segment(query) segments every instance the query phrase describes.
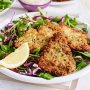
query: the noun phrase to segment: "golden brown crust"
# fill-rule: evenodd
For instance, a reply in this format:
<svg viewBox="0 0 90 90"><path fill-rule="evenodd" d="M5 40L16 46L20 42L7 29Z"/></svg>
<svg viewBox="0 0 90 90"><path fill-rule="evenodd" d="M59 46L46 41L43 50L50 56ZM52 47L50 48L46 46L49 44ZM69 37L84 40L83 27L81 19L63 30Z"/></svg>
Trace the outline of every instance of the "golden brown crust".
<svg viewBox="0 0 90 90"><path fill-rule="evenodd" d="M73 59L71 51L68 45L67 46L67 41L65 37L64 37L62 33L58 33L56 34L52 37L47 45L43 48L40 58L38 59L38 63L41 68L45 71L55 75L57 76L66 75L76 70L74 69L76 68L74 59Z"/></svg>
<svg viewBox="0 0 90 90"><path fill-rule="evenodd" d="M15 47L18 47L22 45L23 43L28 42L30 50L34 49L36 46L36 41L37 37L35 37L39 34L38 33L35 29L31 28L29 30L25 32L25 34L21 37L16 39L15 42Z"/></svg>
<svg viewBox="0 0 90 90"><path fill-rule="evenodd" d="M45 45L46 45L49 40L49 38L51 38L55 32L56 33L60 31L59 25L57 28L57 25L55 25L49 22L50 23L48 23L44 25L42 25L36 29L31 28L27 31L26 32L22 37L16 39L15 42L15 46L18 47L22 44L26 42L30 43L29 44L29 47L31 51L32 51L37 48L41 48Z"/></svg>
<svg viewBox="0 0 90 90"><path fill-rule="evenodd" d="M67 39L68 43L68 44L72 50L83 51L90 51L90 46L88 45L87 38L87 34L79 30L78 30L71 28L68 26L64 24L60 24L61 29L64 33Z"/></svg>

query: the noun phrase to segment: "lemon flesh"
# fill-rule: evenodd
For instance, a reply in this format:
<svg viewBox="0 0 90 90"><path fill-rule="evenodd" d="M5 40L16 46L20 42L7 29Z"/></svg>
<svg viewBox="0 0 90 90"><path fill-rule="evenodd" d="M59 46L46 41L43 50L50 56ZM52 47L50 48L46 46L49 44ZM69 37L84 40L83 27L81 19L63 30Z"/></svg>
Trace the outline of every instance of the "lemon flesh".
<svg viewBox="0 0 90 90"><path fill-rule="evenodd" d="M16 68L20 66L28 59L29 55L29 48L28 43L24 43L24 44L19 47L19 48L15 50L16 51L12 53L7 56L2 60L0 62L1 65L7 68Z"/></svg>

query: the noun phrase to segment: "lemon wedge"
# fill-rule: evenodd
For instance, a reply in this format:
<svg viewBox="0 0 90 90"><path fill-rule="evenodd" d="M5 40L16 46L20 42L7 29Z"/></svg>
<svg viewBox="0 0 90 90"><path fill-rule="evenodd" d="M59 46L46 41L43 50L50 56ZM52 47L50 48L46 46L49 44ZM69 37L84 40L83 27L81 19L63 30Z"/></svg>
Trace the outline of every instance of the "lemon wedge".
<svg viewBox="0 0 90 90"><path fill-rule="evenodd" d="M10 54L0 61L0 65L4 66L6 68L16 68L20 66L28 59L29 55L29 48L28 43L25 43L23 44L17 49L12 53Z"/></svg>

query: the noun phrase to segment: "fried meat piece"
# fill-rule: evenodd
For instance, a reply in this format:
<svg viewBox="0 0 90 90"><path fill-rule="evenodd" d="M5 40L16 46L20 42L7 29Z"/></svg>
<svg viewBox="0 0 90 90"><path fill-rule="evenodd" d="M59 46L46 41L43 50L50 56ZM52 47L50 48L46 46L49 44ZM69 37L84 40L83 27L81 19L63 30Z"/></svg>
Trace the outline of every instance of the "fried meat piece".
<svg viewBox="0 0 90 90"><path fill-rule="evenodd" d="M49 37L50 39L53 35L55 33L59 31L60 31L59 25L57 28L57 25L55 25L51 23L46 23L48 24L42 25L36 29L33 29L31 28L27 31L26 32L22 37L16 39L15 42L15 46L18 47L22 44L26 42L30 43L29 44L30 51L31 49L32 51L37 48L41 48L45 45L46 45L49 40Z"/></svg>
<svg viewBox="0 0 90 90"><path fill-rule="evenodd" d="M29 47L31 50L36 47L37 47L36 42L37 37L38 33L35 29L31 28L27 31L26 32L22 37L16 39L15 42L15 47L20 47L23 43L28 42L29 46Z"/></svg>
<svg viewBox="0 0 90 90"><path fill-rule="evenodd" d="M73 29L68 26L64 24L60 24L61 29L64 33L67 39L68 43L68 44L72 50L83 51L90 51L90 46L88 45L87 38L87 34L79 30Z"/></svg>
<svg viewBox="0 0 90 90"><path fill-rule="evenodd" d="M54 35L50 40L48 44L44 47L43 46L43 50L42 50L40 58L38 60L38 64L41 68L43 70L49 73L53 74L57 76L66 75L74 71L75 71L76 67L76 65L74 59L73 59L71 51L68 45L67 46L67 41L66 39L60 31L59 33L55 34Z"/></svg>

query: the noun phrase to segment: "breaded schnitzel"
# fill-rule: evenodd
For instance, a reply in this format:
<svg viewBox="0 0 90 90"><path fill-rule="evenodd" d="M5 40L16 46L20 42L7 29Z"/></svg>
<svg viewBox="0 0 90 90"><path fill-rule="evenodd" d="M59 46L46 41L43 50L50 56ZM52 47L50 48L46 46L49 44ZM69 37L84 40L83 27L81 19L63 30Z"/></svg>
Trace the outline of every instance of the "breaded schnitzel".
<svg viewBox="0 0 90 90"><path fill-rule="evenodd" d="M43 46L43 50L42 50L40 58L38 60L38 64L40 68L41 66L42 70L43 70L49 73L53 74L57 76L66 75L74 71L75 71L76 67L76 65L74 59L73 59L71 51L68 45L67 46L67 41L66 39L60 31L59 33L55 34L54 35L50 40L48 44L44 47Z"/></svg>
<svg viewBox="0 0 90 90"><path fill-rule="evenodd" d="M82 31L74 29L64 24L60 24L61 29L64 33L67 39L68 43L68 44L72 50L83 51L90 51L90 46L88 45L87 38L87 34Z"/></svg>
<svg viewBox="0 0 90 90"><path fill-rule="evenodd" d="M29 44L30 51L31 50L33 50L37 48L41 48L45 45L46 45L49 40L49 37L50 39L53 35L53 34L58 32L59 31L60 31L59 25L57 28L57 25L53 24L49 22L50 23L48 23L44 25L39 26L37 29L30 28L27 32L26 30L26 33L21 37L16 39L15 42L15 46L18 47L22 44L26 42L30 43Z"/></svg>

